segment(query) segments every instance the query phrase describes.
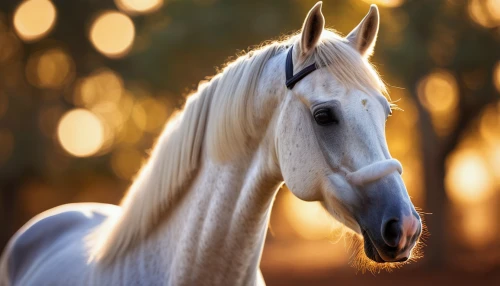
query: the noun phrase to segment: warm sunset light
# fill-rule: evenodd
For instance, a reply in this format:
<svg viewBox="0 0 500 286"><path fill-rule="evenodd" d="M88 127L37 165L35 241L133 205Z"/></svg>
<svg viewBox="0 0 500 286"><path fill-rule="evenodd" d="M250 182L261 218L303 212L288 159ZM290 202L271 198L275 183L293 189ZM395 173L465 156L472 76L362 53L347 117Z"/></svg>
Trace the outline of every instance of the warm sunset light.
<svg viewBox="0 0 500 286"><path fill-rule="evenodd" d="M468 9L469 15L473 21L485 27L492 28L500 25L500 1L496 0L470 0L469 2Z"/></svg>
<svg viewBox="0 0 500 286"><path fill-rule="evenodd" d="M365 2L371 4L376 4L381 6L386 7L392 8L400 6L404 3L404 0L362 0Z"/></svg>
<svg viewBox="0 0 500 286"><path fill-rule="evenodd" d="M493 77L493 82L498 92L500 92L500 61L498 61L495 66L494 68Z"/></svg>
<svg viewBox="0 0 500 286"><path fill-rule="evenodd" d="M35 54L29 58L26 70L28 81L35 86L42 88L47 88L56 89L64 86L72 81L74 77L74 64L72 59L65 51L58 49L52 49L39 53Z"/></svg>
<svg viewBox="0 0 500 286"><path fill-rule="evenodd" d="M483 112L482 112L479 125L479 130L482 137L489 143L493 146L500 146L500 102L489 105Z"/></svg>
<svg viewBox="0 0 500 286"><path fill-rule="evenodd" d="M135 280L146 285L183 284L259 284L291 286L334 285L500 285L500 0L291 0L287 1L223 0L0 0L0 286L29 281L31 285L69 285L72 280L100 284ZM120 265L120 272L93 271L93 265ZM389 173L396 162L383 162L385 157L398 160L403 171ZM71 223L76 213L83 213L90 222ZM196 257L180 253L184 250L199 250ZM48 238L48 244L30 243ZM409 208L419 214L408 217ZM69 266L59 261L74 261Z"/></svg>
<svg viewBox="0 0 500 286"><path fill-rule="evenodd" d="M48 34L54 26L56 19L56 10L52 2L45 0L28 0L21 3L15 12L13 21L15 30L21 39L25 41L32 41L37 40Z"/></svg>
<svg viewBox="0 0 500 286"><path fill-rule="evenodd" d="M447 163L448 173L445 179L446 187L447 192L452 201L465 204L476 203L482 202L492 194L493 186L493 181L489 170L483 157L478 152L473 149L462 149L464 150L459 150L452 154Z"/></svg>
<svg viewBox="0 0 500 286"><path fill-rule="evenodd" d="M489 162L492 169L492 171L496 178L497 182L497 185L500 189L500 144L498 144L491 147L489 151Z"/></svg>
<svg viewBox="0 0 500 286"><path fill-rule="evenodd" d="M103 125L103 144L99 150L99 154L107 153L113 146L116 141L117 136L122 130L125 121L128 117L132 108L132 100L129 95L126 99L123 80L119 74L109 69L100 69L95 71L88 76L79 80L76 85L73 100L74 104L78 106L84 107L90 110L100 118Z"/></svg>
<svg viewBox="0 0 500 286"><path fill-rule="evenodd" d="M296 233L302 238L310 240L317 240L329 237L337 224L324 209L319 202L306 202L299 199L293 195L290 191L286 191L286 194L283 195L284 203L284 215L288 222Z"/></svg>
<svg viewBox="0 0 500 286"><path fill-rule="evenodd" d="M486 245L494 240L496 232L494 215L490 214L492 210L487 207L483 206L472 206L468 207L467 211L463 213L464 217L462 222L463 232L466 239L469 244L475 247L482 247Z"/></svg>
<svg viewBox="0 0 500 286"><path fill-rule="evenodd" d="M431 114L436 131L441 135L446 134L447 130L453 125L456 118L456 110L459 100L459 93L455 77L447 71L443 70L438 70L430 74L420 81L418 91L418 99L422 104Z"/></svg>
<svg viewBox="0 0 500 286"><path fill-rule="evenodd" d="M95 71L89 76L78 81L75 89L74 100L76 105L89 108L100 103L107 102L111 102L115 104L119 101L124 91L124 84L121 76L109 69L101 69L96 71Z"/></svg>
<svg viewBox="0 0 500 286"><path fill-rule="evenodd" d="M106 12L98 16L93 23L90 30L90 40L96 49L103 54L111 58L118 58L123 56L129 52L135 37L135 30L134 25L130 18L122 13L109 11L111 12Z"/></svg>
<svg viewBox="0 0 500 286"><path fill-rule="evenodd" d="M83 109L74 109L64 114L59 123L57 133L59 141L63 149L72 155L79 157L85 157L90 156L98 152L103 143L103 125L99 118L90 111Z"/></svg>
<svg viewBox="0 0 500 286"><path fill-rule="evenodd" d="M163 4L163 0L115 0L117 7L121 9L121 10L130 14L140 14L149 13L154 11L160 8Z"/></svg>
<svg viewBox="0 0 500 286"><path fill-rule="evenodd" d="M119 110L117 104L109 101L103 102L96 105L91 108L91 111L95 114L100 118L103 125L103 144L99 150L99 154L105 153L109 151L115 142L116 133L120 131L123 126L124 119L121 112Z"/></svg>
<svg viewBox="0 0 500 286"><path fill-rule="evenodd" d="M428 75L424 82L424 88L423 93L419 94L419 98L424 105L430 112L441 113L447 113L454 109L458 103L458 88L454 76L445 71L439 71Z"/></svg>

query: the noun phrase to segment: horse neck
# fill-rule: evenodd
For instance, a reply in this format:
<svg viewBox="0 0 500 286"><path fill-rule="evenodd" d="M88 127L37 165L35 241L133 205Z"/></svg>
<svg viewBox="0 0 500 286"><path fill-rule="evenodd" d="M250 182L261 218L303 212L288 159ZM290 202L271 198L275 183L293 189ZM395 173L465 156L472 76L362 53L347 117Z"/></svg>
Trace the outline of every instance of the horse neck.
<svg viewBox="0 0 500 286"><path fill-rule="evenodd" d="M204 281L208 285L233 285L250 284L257 276L257 272L268 223L271 206L280 182L279 177L275 171L270 170L266 152L261 150L245 159L228 164L221 164L205 159L198 174L184 197L169 218L161 224L157 236L163 249L167 249L171 253L165 257L164 265L171 270L169 274L171 285L192 285L197 281Z"/></svg>
<svg viewBox="0 0 500 286"><path fill-rule="evenodd" d="M282 80L285 76L278 72L284 61L284 54L271 59L266 66L259 81L255 105L260 112L257 116L262 119L259 123L261 138L254 138L255 148L246 155L233 158L228 162L221 163L209 156L204 148L196 175L174 207L164 216L156 230L144 246L148 248L149 257L155 257L166 271L166 278L170 281L170 285L199 285L201 280L207 285L252 285L257 277L257 273L268 224L271 206L282 179L274 149L274 128L278 113L276 108L279 102L279 86L284 87Z"/></svg>

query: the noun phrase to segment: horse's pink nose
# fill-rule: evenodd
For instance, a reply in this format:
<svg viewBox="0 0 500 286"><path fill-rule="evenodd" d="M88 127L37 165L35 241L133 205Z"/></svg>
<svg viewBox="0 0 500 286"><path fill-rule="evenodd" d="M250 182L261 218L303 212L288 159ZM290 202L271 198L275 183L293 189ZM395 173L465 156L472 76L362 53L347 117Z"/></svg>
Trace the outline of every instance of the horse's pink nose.
<svg viewBox="0 0 500 286"><path fill-rule="evenodd" d="M416 216L410 215L411 216L406 216L401 219L397 218L393 218L389 219L383 224L382 229L382 237L387 246L401 250L405 250L409 245L413 245L420 235L421 231L421 225L420 221Z"/></svg>

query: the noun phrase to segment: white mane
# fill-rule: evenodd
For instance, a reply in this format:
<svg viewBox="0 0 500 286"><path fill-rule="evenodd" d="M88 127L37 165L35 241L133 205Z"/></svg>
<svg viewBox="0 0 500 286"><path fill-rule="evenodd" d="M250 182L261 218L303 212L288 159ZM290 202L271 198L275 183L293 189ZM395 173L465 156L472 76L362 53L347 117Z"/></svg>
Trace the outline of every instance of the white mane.
<svg viewBox="0 0 500 286"><path fill-rule="evenodd" d="M253 103L254 96L259 79L266 64L270 58L285 51L289 46L298 42L301 37L293 36L281 42L273 42L238 58L227 66L217 75L207 82L200 84L198 91L189 97L184 108L174 119L170 120L155 146L149 160L142 169L121 203L122 211L118 216L109 218L105 223L88 236L90 248L90 259L104 262L113 260L146 236L155 226L159 220L178 200L197 171L200 158L204 148L210 157L222 162L236 155L247 151L246 140L257 136ZM297 68L314 61L320 66L326 66L344 86L362 89L368 88L385 91L383 84L369 63L342 38L333 32L324 31L321 40L312 56L301 63L297 63ZM283 61L283 86L285 81Z"/></svg>

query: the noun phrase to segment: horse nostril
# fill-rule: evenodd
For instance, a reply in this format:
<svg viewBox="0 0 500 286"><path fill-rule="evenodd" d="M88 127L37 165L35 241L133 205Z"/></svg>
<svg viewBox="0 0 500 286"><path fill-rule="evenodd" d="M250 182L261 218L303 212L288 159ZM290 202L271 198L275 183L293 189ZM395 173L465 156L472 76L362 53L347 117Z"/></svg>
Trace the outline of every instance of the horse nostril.
<svg viewBox="0 0 500 286"><path fill-rule="evenodd" d="M400 224L398 219L389 219L384 225L382 231L382 236L384 241L387 245L391 247L395 247L398 246L401 236L401 224Z"/></svg>

